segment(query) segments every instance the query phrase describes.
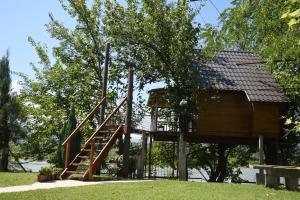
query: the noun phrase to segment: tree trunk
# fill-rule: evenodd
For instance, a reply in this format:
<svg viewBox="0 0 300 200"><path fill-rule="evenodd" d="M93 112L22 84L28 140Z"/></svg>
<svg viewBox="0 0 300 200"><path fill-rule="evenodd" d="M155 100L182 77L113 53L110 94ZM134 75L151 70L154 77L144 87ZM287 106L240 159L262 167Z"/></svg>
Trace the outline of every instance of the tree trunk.
<svg viewBox="0 0 300 200"><path fill-rule="evenodd" d="M227 158L226 151L228 148L228 146L223 144L220 144L217 146L218 150L218 161L216 169L211 171L211 173L208 182L224 182L227 172Z"/></svg>
<svg viewBox="0 0 300 200"><path fill-rule="evenodd" d="M180 131L179 135L178 148L178 162L179 180L187 180L187 164L186 147L186 143L184 140L184 133L187 133L187 117L183 116L180 116L179 121Z"/></svg>
<svg viewBox="0 0 300 200"><path fill-rule="evenodd" d="M3 136L2 155L0 167L0 171L8 171L9 155L9 146L10 134L7 126L7 122L5 122L4 127L5 127L4 129Z"/></svg>
<svg viewBox="0 0 300 200"><path fill-rule="evenodd" d="M224 182L225 176L226 178L227 166L227 156L225 155L226 151L229 148L225 145L220 145L222 144L218 145L218 152L219 156L218 163L217 171L220 171L217 173L219 173L218 177L216 181L219 182Z"/></svg>
<svg viewBox="0 0 300 200"><path fill-rule="evenodd" d="M268 165L274 165L278 164L278 156L277 152L278 150L278 146L275 142L275 145L274 143L270 143L266 142L264 150L265 156L265 163Z"/></svg>

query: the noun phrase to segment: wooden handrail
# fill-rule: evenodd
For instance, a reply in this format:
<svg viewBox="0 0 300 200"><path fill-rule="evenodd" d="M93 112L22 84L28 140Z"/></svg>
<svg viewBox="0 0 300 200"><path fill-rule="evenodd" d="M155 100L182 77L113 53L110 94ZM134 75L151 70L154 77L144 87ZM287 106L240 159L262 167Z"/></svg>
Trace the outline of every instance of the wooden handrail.
<svg viewBox="0 0 300 200"><path fill-rule="evenodd" d="M86 142L84 145L85 146L87 146L91 141L99 132L107 123L111 118L120 108L126 101L128 97L126 96L122 101L112 112L105 120L100 126L92 135Z"/></svg>
<svg viewBox="0 0 300 200"><path fill-rule="evenodd" d="M104 97L89 113L85 118L74 130L62 144L62 145L66 145L68 141L69 142L72 139L77 132L82 128L86 121L90 119L91 117L97 110L106 100L106 97Z"/></svg>

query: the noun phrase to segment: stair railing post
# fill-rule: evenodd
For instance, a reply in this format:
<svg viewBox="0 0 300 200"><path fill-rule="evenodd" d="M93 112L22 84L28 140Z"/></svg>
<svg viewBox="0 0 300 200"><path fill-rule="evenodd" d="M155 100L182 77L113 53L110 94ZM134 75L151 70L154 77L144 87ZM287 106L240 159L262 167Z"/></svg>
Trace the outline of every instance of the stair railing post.
<svg viewBox="0 0 300 200"><path fill-rule="evenodd" d="M102 98L106 97L107 91L108 74L109 59L110 53L109 55L110 49L110 43L108 43L106 44L105 55L104 72L102 88ZM101 123L99 124L103 123L103 122L105 118L106 102L103 104L102 105L100 111L100 119Z"/></svg>
<svg viewBox="0 0 300 200"><path fill-rule="evenodd" d="M130 140L130 135L132 123L132 108L133 90L133 78L134 80L133 73L133 68L131 67L129 67L128 82L128 86L127 105L126 117L125 126L125 136L123 154L123 176L124 178L128 178L129 168L129 158Z"/></svg>
<svg viewBox="0 0 300 200"><path fill-rule="evenodd" d="M67 168L70 162L70 145L71 141L68 141L66 144L65 160L65 168Z"/></svg>
<svg viewBox="0 0 300 200"><path fill-rule="evenodd" d="M94 158L95 142L95 138L93 138L91 144L90 152L90 156L89 171L89 180L91 180L93 175L93 164Z"/></svg>

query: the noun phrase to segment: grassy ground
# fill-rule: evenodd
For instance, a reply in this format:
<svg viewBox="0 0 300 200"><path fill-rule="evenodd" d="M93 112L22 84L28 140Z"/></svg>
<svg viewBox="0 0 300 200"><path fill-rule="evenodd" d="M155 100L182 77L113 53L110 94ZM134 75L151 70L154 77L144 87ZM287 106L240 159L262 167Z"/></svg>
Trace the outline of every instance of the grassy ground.
<svg viewBox="0 0 300 200"><path fill-rule="evenodd" d="M89 186L66 188L61 188L45 190L40 190L17 193L6 193L0 194L0 200L11 200L15 199L30 200L40 199L51 200L56 200L58 199L63 200L67 199L74 200L84 199L95 200L103 199L107 200L112 199L114 200L121 199L131 200L129 199L146 200L150 199L157 200L171 200L176 199L185 200L183 199L192 200L264 200L296 200L300 199L300 192L289 192L285 190L278 190L268 189L262 186L252 185L227 184L205 183L170 181L150 181L152 182L128 183L121 183L105 184Z"/></svg>
<svg viewBox="0 0 300 200"><path fill-rule="evenodd" d="M4 172L0 172L0 187L14 186L19 185L28 185L33 183L37 181L37 174L35 173L22 173Z"/></svg>

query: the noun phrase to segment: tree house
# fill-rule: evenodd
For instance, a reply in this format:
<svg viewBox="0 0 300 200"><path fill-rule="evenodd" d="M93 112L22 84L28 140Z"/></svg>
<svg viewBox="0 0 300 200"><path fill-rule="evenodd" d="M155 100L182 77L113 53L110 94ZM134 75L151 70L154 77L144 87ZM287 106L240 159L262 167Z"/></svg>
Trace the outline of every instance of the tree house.
<svg viewBox="0 0 300 200"><path fill-rule="evenodd" d="M228 143L237 144L241 144L256 143L258 136L262 136L267 139L274 140L278 139L281 133L282 119L286 107L289 100L284 94L283 90L274 79L264 63L256 54L247 52L227 51L221 51L216 54L214 60L200 67L200 84L202 89L198 91L195 98L198 108L198 116L188 124L189 129L183 138L188 142ZM164 98L166 90L162 88L154 89L149 92L148 106L152 108L152 133L155 140L167 141L172 140L178 140L178 128L176 119L172 119L171 112L167 118L159 116L164 109L168 108L168 104Z"/></svg>

